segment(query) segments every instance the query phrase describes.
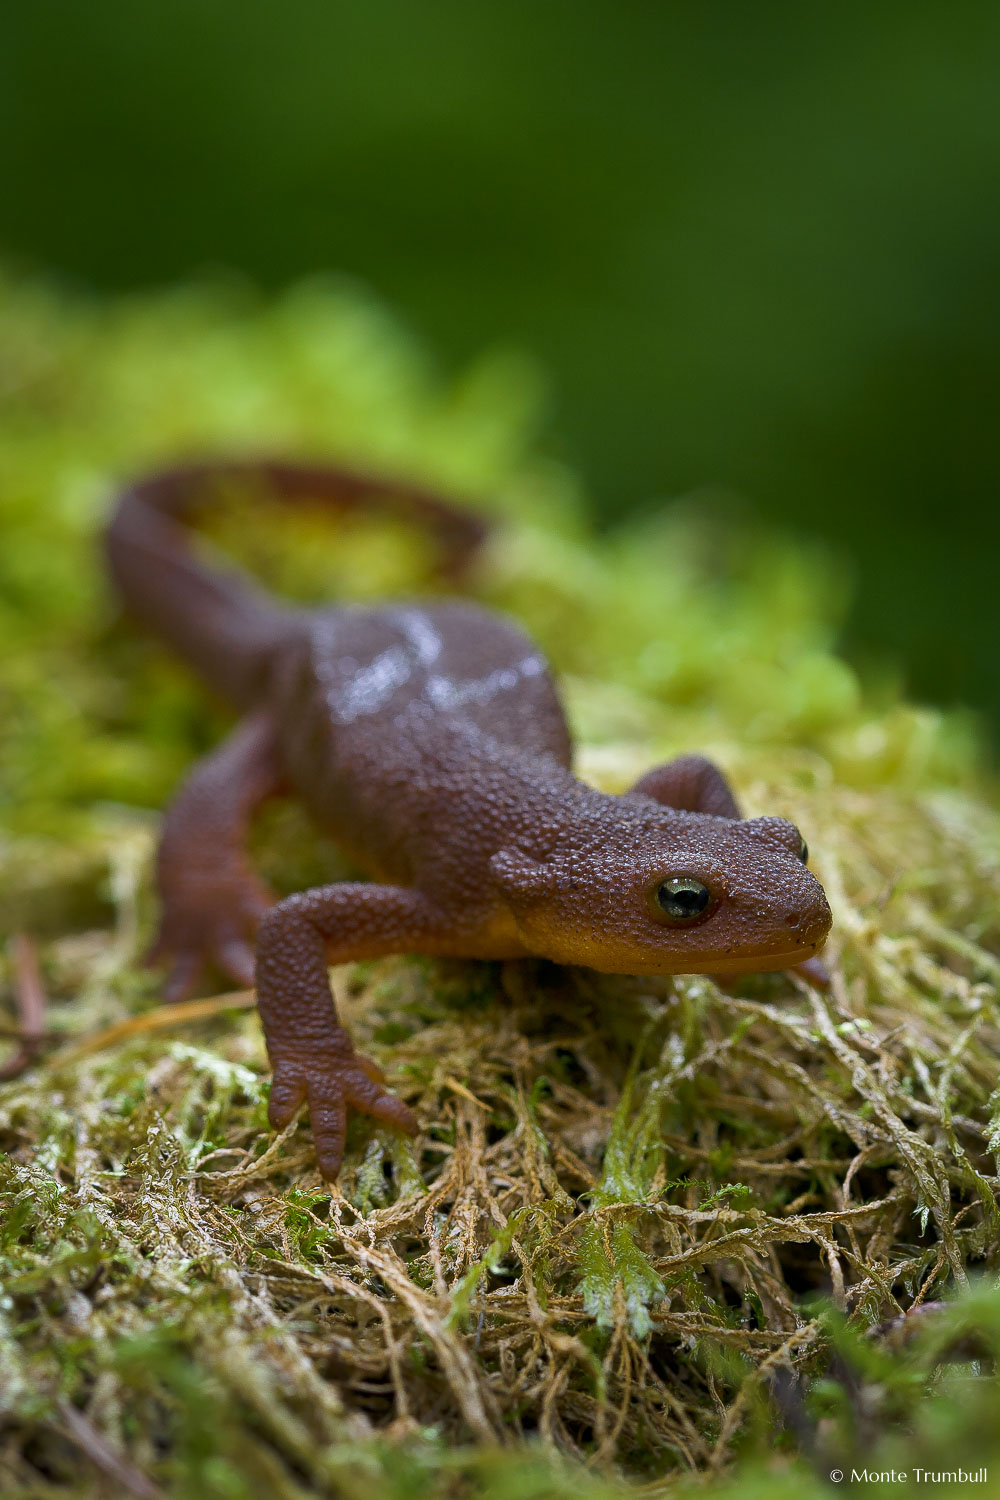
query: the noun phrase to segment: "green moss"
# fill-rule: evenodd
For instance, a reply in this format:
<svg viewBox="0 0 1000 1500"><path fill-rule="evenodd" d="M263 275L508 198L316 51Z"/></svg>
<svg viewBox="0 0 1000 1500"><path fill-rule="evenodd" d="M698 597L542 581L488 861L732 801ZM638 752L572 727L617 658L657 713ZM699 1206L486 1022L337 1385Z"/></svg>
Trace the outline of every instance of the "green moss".
<svg viewBox="0 0 1000 1500"><path fill-rule="evenodd" d="M499 353L445 384L404 334L354 288L316 282L266 306L235 285L101 304L9 280L0 299L3 399L0 409L0 765L0 918L38 941L59 1049L1 1091L0 1489L13 1496L107 1493L114 1461L179 1496L308 1495L622 1497L637 1483L746 1495L818 1494L831 1467L976 1467L1000 1423L997 1175L1000 935L1000 828L973 723L904 702L889 681L862 685L834 649L846 597L842 571L828 556L697 496L595 539L575 479L536 450L539 381L530 367ZM267 1067L257 1018L237 999L160 1027L153 980L137 964L154 920L149 874L159 809L181 773L224 723L179 666L116 621L96 543L116 477L181 454L265 450L336 456L432 482L494 513L497 524L474 591L523 618L563 672L585 777L618 790L655 760L697 747L727 767L749 811L788 814L804 829L835 910L834 988L823 996L780 974L722 987L707 979L626 980L535 965L434 964L395 958L337 974L348 1020L423 1123L412 1144L353 1121L343 1177L333 1194L317 1178L306 1121L273 1138L266 1125ZM232 495L214 535L275 585L303 599L427 588L426 552L404 531L337 526ZM342 859L287 806L261 820L258 857L281 890L346 872ZM914 1300L945 1306L904 1318Z"/></svg>

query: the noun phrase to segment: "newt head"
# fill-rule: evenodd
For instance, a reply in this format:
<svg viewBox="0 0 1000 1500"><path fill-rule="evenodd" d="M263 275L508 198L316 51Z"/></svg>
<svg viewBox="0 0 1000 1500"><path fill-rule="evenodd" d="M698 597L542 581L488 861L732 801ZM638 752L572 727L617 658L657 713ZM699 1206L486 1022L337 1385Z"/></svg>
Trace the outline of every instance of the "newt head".
<svg viewBox="0 0 1000 1500"><path fill-rule="evenodd" d="M514 848L493 855L491 868L522 944L532 954L601 971L633 974L734 973L790 968L818 953L833 921L824 890L806 866L807 849L797 828L783 819L766 817L743 821L690 812L632 810L624 817L600 820L540 861Z"/></svg>

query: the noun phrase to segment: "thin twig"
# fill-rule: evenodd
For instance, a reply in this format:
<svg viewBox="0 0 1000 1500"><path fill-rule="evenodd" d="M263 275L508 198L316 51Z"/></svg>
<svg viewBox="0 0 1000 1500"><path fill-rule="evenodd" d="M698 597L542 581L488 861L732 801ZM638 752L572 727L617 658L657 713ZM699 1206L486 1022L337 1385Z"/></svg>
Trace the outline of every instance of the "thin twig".
<svg viewBox="0 0 1000 1500"><path fill-rule="evenodd" d="M48 1059L48 1064L57 1067L94 1054L119 1043L147 1033L173 1029L195 1021L199 1021L228 1010L253 1008L256 1003L255 991L241 990L215 996L163 1005L156 1009L114 1024L93 1035L74 1042Z"/></svg>
<svg viewBox="0 0 1000 1500"><path fill-rule="evenodd" d="M30 1067L45 1040L45 1018L47 999L40 968L37 944L27 933L17 933L10 940L14 992L19 1022L18 1035L20 1044L16 1052L0 1068L0 1081L16 1078Z"/></svg>
<svg viewBox="0 0 1000 1500"><path fill-rule="evenodd" d="M104 1436L80 1410L62 1398L57 1404L66 1434L95 1467L121 1489L138 1500L166 1500L165 1492L143 1472L118 1453Z"/></svg>

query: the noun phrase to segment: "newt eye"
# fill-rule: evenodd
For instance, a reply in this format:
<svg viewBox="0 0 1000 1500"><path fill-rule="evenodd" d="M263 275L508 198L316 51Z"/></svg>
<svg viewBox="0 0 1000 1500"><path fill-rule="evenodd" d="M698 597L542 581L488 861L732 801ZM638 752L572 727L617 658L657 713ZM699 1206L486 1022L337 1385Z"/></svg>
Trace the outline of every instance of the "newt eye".
<svg viewBox="0 0 1000 1500"><path fill-rule="evenodd" d="M689 921L703 914L708 907L711 897L708 888L699 881L689 877L676 877L661 882L655 890L655 900L657 905L672 921L681 922Z"/></svg>
<svg viewBox="0 0 1000 1500"><path fill-rule="evenodd" d="M808 863L809 851L806 841L800 835L800 841L799 858L804 864Z"/></svg>

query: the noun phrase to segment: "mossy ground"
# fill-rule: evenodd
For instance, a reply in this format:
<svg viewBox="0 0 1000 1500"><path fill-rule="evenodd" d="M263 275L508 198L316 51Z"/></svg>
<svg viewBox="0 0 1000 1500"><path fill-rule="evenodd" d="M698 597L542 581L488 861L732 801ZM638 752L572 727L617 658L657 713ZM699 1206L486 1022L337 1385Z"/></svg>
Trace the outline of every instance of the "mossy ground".
<svg viewBox="0 0 1000 1500"><path fill-rule="evenodd" d="M265 307L237 285L106 304L8 282L0 304L0 612L3 774L0 873L3 928L38 945L56 1039L41 1063L0 1090L0 1488L5 1495L529 1497L645 1493L709 1482L715 1495L818 1494L831 1468L966 1470L988 1462L1000 1427L997 1160L1000 1138L1000 832L973 727L962 718L909 707L886 679L863 690L834 650L844 580L823 551L766 534L706 497L661 509L600 539L589 535L574 478L532 450L539 382L530 367L500 351L448 383L358 289L317 282ZM438 964L398 958L335 975L349 1023L422 1122L413 1143L354 1120L344 1173L333 1192L316 1176L306 1119L274 1139L266 1126L267 1061L249 996L223 996L164 1010L138 960L154 924L149 874L159 810L179 775L225 722L180 667L115 619L94 545L116 476L180 455L261 451L333 455L464 493L498 519L473 590L524 620L563 672L584 776L616 790L660 758L699 748L725 765L748 811L788 814L803 828L835 910L831 991L822 995L793 978L621 980L541 965ZM218 536L276 586L304 598L418 591L428 585L419 539L234 501ZM338 856L285 805L261 821L259 858L280 889L336 872ZM14 948L3 975L7 1020L13 1020Z"/></svg>

